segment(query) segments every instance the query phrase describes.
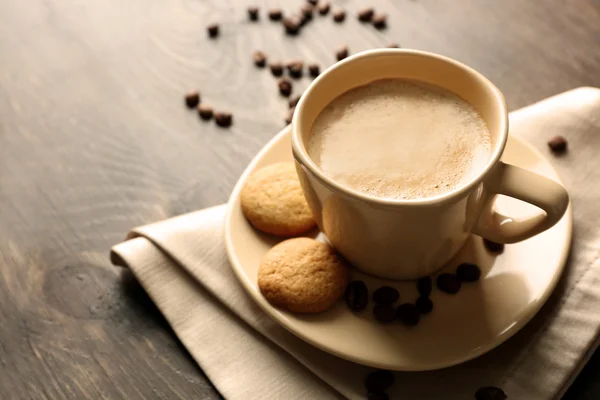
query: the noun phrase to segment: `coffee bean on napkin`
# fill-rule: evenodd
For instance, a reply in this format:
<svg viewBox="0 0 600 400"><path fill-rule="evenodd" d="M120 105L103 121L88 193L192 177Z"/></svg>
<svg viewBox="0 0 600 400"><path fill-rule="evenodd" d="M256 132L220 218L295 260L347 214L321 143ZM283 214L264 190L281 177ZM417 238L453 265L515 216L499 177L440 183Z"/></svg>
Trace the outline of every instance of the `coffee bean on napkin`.
<svg viewBox="0 0 600 400"><path fill-rule="evenodd" d="M292 84L290 80L286 78L281 78L278 82L279 91L282 96L287 97L291 94L292 90Z"/></svg>
<svg viewBox="0 0 600 400"><path fill-rule="evenodd" d="M198 113L201 119L206 120L210 120L213 116L213 111L212 107L206 104L200 104L197 108Z"/></svg>
<svg viewBox="0 0 600 400"><path fill-rule="evenodd" d="M373 17L374 13L374 9L372 8L367 8L360 10L357 15L359 21L364 22L370 22Z"/></svg>
<svg viewBox="0 0 600 400"><path fill-rule="evenodd" d="M438 289L446 293L451 294L457 294L461 287L461 283L459 279L453 274L447 273L443 273L437 277L436 282Z"/></svg>
<svg viewBox="0 0 600 400"><path fill-rule="evenodd" d="M421 314L429 314L433 309L433 303L429 297L421 296L416 300L415 305Z"/></svg>
<svg viewBox="0 0 600 400"><path fill-rule="evenodd" d="M217 24L212 24L207 27L207 31L210 38L216 38L219 34L219 25Z"/></svg>
<svg viewBox="0 0 600 400"><path fill-rule="evenodd" d="M489 386L491 387L483 387L477 390L475 394L475 400L506 400L508 397L502 389L495 387Z"/></svg>
<svg viewBox="0 0 600 400"><path fill-rule="evenodd" d="M258 21L259 17L259 11L258 7L254 6L249 6L247 10L248 14L248 17L250 21Z"/></svg>
<svg viewBox="0 0 600 400"><path fill-rule="evenodd" d="M323 2L325 3L321 3L318 7L318 11L320 15L326 15L329 13L330 9L330 3L328 2Z"/></svg>
<svg viewBox="0 0 600 400"><path fill-rule="evenodd" d="M365 379L364 384L368 391L383 392L389 389L393 384L395 380L395 376L391 371L385 370L378 370L368 374Z"/></svg>
<svg viewBox="0 0 600 400"><path fill-rule="evenodd" d="M282 75L283 73L283 66L281 63L277 62L272 62L274 63L269 64L269 67L271 72L273 76L278 77Z"/></svg>
<svg viewBox="0 0 600 400"><path fill-rule="evenodd" d="M271 21L278 21L282 19L283 15L282 10L278 8L275 8L270 10L269 9L268 16Z"/></svg>
<svg viewBox="0 0 600 400"><path fill-rule="evenodd" d="M475 282L479 280L481 275L481 270L477 265L470 263L463 263L458 266L456 272L456 276L460 281L465 282Z"/></svg>
<svg viewBox="0 0 600 400"><path fill-rule="evenodd" d="M189 108L193 108L197 106L199 104L200 100L200 93L197 91L191 91L186 94L184 98L186 106Z"/></svg>
<svg viewBox="0 0 600 400"><path fill-rule="evenodd" d="M308 69L310 76L315 77L317 77L320 73L320 69L318 64L310 64L309 66L308 64Z"/></svg>
<svg viewBox="0 0 600 400"><path fill-rule="evenodd" d="M257 67L261 68L265 67L267 58L265 54L261 51L255 51L252 56L254 63Z"/></svg>
<svg viewBox="0 0 600 400"><path fill-rule="evenodd" d="M363 310L367 307L369 298L368 289L366 285L363 281L353 281L348 284L345 293L345 299L348 306L352 311L359 311Z"/></svg>
<svg viewBox="0 0 600 400"><path fill-rule="evenodd" d="M346 17L346 12L343 10L338 10L333 13L333 20L338 23L340 23L344 21Z"/></svg>
<svg viewBox="0 0 600 400"><path fill-rule="evenodd" d="M375 319L379 322L384 324L391 323L395 321L397 317L396 309L390 305L380 305L378 304L373 307L373 314Z"/></svg>
<svg viewBox="0 0 600 400"><path fill-rule="evenodd" d="M303 76L303 70L304 62L300 60L294 60L289 62L286 66L291 77L297 79Z"/></svg>
<svg viewBox="0 0 600 400"><path fill-rule="evenodd" d="M233 121L233 117L231 113L221 112L214 112L214 117L216 124L220 127L227 127L231 126Z"/></svg>
<svg viewBox="0 0 600 400"><path fill-rule="evenodd" d="M562 153L566 151L567 149L567 141L564 137L560 136L555 136L548 141L548 145L553 152L556 153Z"/></svg>
<svg viewBox="0 0 600 400"><path fill-rule="evenodd" d="M298 34L302 24L301 20L294 16L290 17L287 17L283 19L283 24L286 34L290 35L294 35Z"/></svg>
<svg viewBox="0 0 600 400"><path fill-rule="evenodd" d="M336 54L336 58L339 62L347 57L348 57L349 51L348 47L346 46L344 46L337 50Z"/></svg>
<svg viewBox="0 0 600 400"><path fill-rule="evenodd" d="M420 312L414 304L408 303L404 303L397 308L397 317L400 322L407 326L412 326L417 325L420 320Z"/></svg>
<svg viewBox="0 0 600 400"><path fill-rule="evenodd" d="M288 104L289 108L293 108L296 106L300 99L300 94L289 99Z"/></svg>
<svg viewBox="0 0 600 400"><path fill-rule="evenodd" d="M420 278L417 282L417 288L420 295L426 297L430 295L432 290L432 281L431 277L428 276Z"/></svg>
<svg viewBox="0 0 600 400"><path fill-rule="evenodd" d="M286 125L290 124L292 121L295 110L295 106L289 109L285 119L284 120L286 123Z"/></svg>
<svg viewBox="0 0 600 400"><path fill-rule="evenodd" d="M400 48L400 45L396 43L390 43L386 46L389 48Z"/></svg>
<svg viewBox="0 0 600 400"><path fill-rule="evenodd" d="M376 304L383 305L390 305L397 301L399 297L399 292L395 288L388 286L382 286L376 290L373 294L373 299Z"/></svg>
<svg viewBox="0 0 600 400"><path fill-rule="evenodd" d="M386 393L382 391L369 391L367 395L367 400L389 400L389 395Z"/></svg>
<svg viewBox="0 0 600 400"><path fill-rule="evenodd" d="M373 17L372 22L374 27L379 30L384 29L387 27L387 16L383 14L379 14L374 16Z"/></svg>

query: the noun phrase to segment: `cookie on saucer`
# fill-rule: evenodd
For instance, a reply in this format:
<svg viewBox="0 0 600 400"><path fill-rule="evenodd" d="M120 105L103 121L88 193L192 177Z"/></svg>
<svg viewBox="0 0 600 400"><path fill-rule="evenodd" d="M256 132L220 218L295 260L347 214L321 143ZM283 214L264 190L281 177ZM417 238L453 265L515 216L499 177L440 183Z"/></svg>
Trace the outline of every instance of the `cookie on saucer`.
<svg viewBox="0 0 600 400"><path fill-rule="evenodd" d="M297 313L319 313L332 307L343 295L349 279L348 267L344 260L338 256L331 246L313 239L303 237L286 240L278 244L268 251L261 261L258 272L258 285L264 297L273 305Z"/></svg>
<svg viewBox="0 0 600 400"><path fill-rule="evenodd" d="M314 228L316 224L301 188L299 180L293 163L277 163L265 167L254 173L247 181L241 192L241 205L243 213L254 227L264 232L279 236L288 237L298 236Z"/></svg>

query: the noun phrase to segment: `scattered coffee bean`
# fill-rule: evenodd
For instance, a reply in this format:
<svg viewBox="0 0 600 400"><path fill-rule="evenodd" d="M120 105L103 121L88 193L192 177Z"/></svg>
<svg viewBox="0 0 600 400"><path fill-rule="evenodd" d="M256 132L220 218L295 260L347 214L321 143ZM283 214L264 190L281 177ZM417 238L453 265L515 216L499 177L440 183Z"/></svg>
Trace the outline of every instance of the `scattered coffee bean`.
<svg viewBox="0 0 600 400"><path fill-rule="evenodd" d="M216 124L220 127L229 127L231 126L233 121L233 117L231 113L221 112L214 112L214 117Z"/></svg>
<svg viewBox="0 0 600 400"><path fill-rule="evenodd" d="M318 1L319 0L307 0L308 3L313 6L317 5Z"/></svg>
<svg viewBox="0 0 600 400"><path fill-rule="evenodd" d="M389 395L383 391L369 391L367 395L367 400L389 400Z"/></svg>
<svg viewBox="0 0 600 400"><path fill-rule="evenodd" d="M391 43L386 47L391 48L400 48L400 45L396 43Z"/></svg>
<svg viewBox="0 0 600 400"><path fill-rule="evenodd" d="M429 297L421 296L416 301L415 305L421 314L429 314L433 309L433 303Z"/></svg>
<svg viewBox="0 0 600 400"><path fill-rule="evenodd" d="M268 15L269 19L272 21L278 21L282 19L283 15L282 10L277 8L269 10Z"/></svg>
<svg viewBox="0 0 600 400"><path fill-rule="evenodd" d="M358 12L358 20L362 22L368 22L372 20L374 13L374 9L372 8L366 8Z"/></svg>
<svg viewBox="0 0 600 400"><path fill-rule="evenodd" d="M259 11L258 7L254 6L251 6L247 9L249 20L254 21L258 21L259 17Z"/></svg>
<svg viewBox="0 0 600 400"><path fill-rule="evenodd" d="M309 66L308 64L308 69L310 76L315 77L317 77L320 73L320 68L318 64L310 64Z"/></svg>
<svg viewBox="0 0 600 400"><path fill-rule="evenodd" d="M284 121L285 121L288 126L292 121L295 109L295 106L289 109L286 117Z"/></svg>
<svg viewBox="0 0 600 400"><path fill-rule="evenodd" d="M210 120L213 116L213 110L211 106L204 104L200 104L197 108L198 113L200 117L204 120Z"/></svg>
<svg viewBox="0 0 600 400"><path fill-rule="evenodd" d="M384 14L378 14L374 16L373 15L372 22L374 27L379 30L384 29L387 27L387 16Z"/></svg>
<svg viewBox="0 0 600 400"><path fill-rule="evenodd" d="M214 38L218 36L219 34L219 25L215 24L214 24L207 26L207 31L210 38Z"/></svg>
<svg viewBox="0 0 600 400"><path fill-rule="evenodd" d="M303 61L299 60L293 60L286 64L286 67L291 77L297 79L303 76L303 67L304 65Z"/></svg>
<svg viewBox="0 0 600 400"><path fill-rule="evenodd" d="M252 56L254 61L254 63L257 67L261 68L265 67L267 58L265 54L261 51L255 51Z"/></svg>
<svg viewBox="0 0 600 400"><path fill-rule="evenodd" d="M483 239L483 242L488 251L495 253L502 253L504 250L504 244L491 241L492 240Z"/></svg>
<svg viewBox="0 0 600 400"><path fill-rule="evenodd" d="M302 21L296 17L292 16L293 17L287 17L283 19L283 23L286 34L290 35L294 35L298 34L302 24Z"/></svg>
<svg viewBox="0 0 600 400"><path fill-rule="evenodd" d="M345 299L348 306L352 311L359 311L363 310L367 307L369 298L368 289L365 283L361 281L353 281L348 284L345 293Z"/></svg>
<svg viewBox="0 0 600 400"><path fill-rule="evenodd" d="M279 91L282 96L287 97L291 94L292 90L292 85L288 78L283 78L278 81L278 83Z"/></svg>
<svg viewBox="0 0 600 400"><path fill-rule="evenodd" d="M318 7L318 11L320 15L326 15L329 13L330 9L330 3L328 2L323 2L325 3L321 3Z"/></svg>
<svg viewBox="0 0 600 400"><path fill-rule="evenodd" d="M456 294L460 289L461 285L461 281L453 274L447 273L443 273L437 277L436 282L438 289L446 293L451 294Z"/></svg>
<svg viewBox="0 0 600 400"><path fill-rule="evenodd" d="M389 305L375 305L373 308L373 314L376 320L381 323L385 324L393 322L396 320L396 309Z"/></svg>
<svg viewBox="0 0 600 400"><path fill-rule="evenodd" d="M548 141L548 145L553 152L557 153L561 153L566 151L567 149L567 141L564 137L560 136L555 136Z"/></svg>
<svg viewBox="0 0 600 400"><path fill-rule="evenodd" d="M432 281L431 277L428 276L420 278L417 282L417 288L420 295L423 296L427 297L431 294L432 288Z"/></svg>
<svg viewBox="0 0 600 400"><path fill-rule="evenodd" d="M272 62L274 63L269 64L269 67L271 72L273 76L278 77L282 75L283 73L283 66L281 63L277 62Z"/></svg>
<svg viewBox="0 0 600 400"><path fill-rule="evenodd" d="M338 10L333 13L333 20L338 23L340 23L344 21L346 17L346 12L343 10Z"/></svg>
<svg viewBox="0 0 600 400"><path fill-rule="evenodd" d="M368 374L365 379L364 384L368 391L377 392L383 392L389 389L393 385L395 378L394 374L390 371L386 370L378 370Z"/></svg>
<svg viewBox="0 0 600 400"><path fill-rule="evenodd" d="M340 61L347 57L348 57L349 51L347 46L345 46L341 48L336 52L336 57L338 61Z"/></svg>
<svg viewBox="0 0 600 400"><path fill-rule="evenodd" d="M301 7L301 12L303 23L305 23L311 20L312 20L313 16L314 6L309 3L306 4Z"/></svg>
<svg viewBox="0 0 600 400"><path fill-rule="evenodd" d="M475 394L475 400L505 400L508 398L504 391L498 387L494 387L490 386L491 387L483 387L477 390Z"/></svg>
<svg viewBox="0 0 600 400"><path fill-rule="evenodd" d="M376 290L373 294L373 298L374 302L380 305L390 305L397 301L399 297L399 292L395 288L388 286L382 286Z"/></svg>
<svg viewBox="0 0 600 400"><path fill-rule="evenodd" d="M456 276L460 281L465 282L475 282L479 280L481 276L481 272L480 268L476 265L471 263L463 263L458 266L456 272Z"/></svg>
<svg viewBox="0 0 600 400"><path fill-rule="evenodd" d="M185 104L186 104L188 108L193 108L197 106L200 102L200 95L198 91L191 91L186 94L184 98L185 100Z"/></svg>
<svg viewBox="0 0 600 400"><path fill-rule="evenodd" d="M414 304L408 303L404 303L397 308L397 317L401 322L407 326L413 326L419 323L420 317L420 312Z"/></svg>
<svg viewBox="0 0 600 400"><path fill-rule="evenodd" d="M299 95L292 97L288 102L289 108L292 108L296 106L300 99L300 95Z"/></svg>

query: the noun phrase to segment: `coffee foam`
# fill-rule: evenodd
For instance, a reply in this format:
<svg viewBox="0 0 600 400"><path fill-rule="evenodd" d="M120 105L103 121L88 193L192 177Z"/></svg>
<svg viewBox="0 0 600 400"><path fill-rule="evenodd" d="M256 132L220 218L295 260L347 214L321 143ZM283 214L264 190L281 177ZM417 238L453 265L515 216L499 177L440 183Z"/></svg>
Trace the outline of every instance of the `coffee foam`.
<svg viewBox="0 0 600 400"><path fill-rule="evenodd" d="M485 167L490 157L491 139L485 122L472 106L457 96L443 89L420 82L397 79L385 79L355 88L334 99L319 115L313 125L308 147L309 155L327 176L338 182L361 192L382 198L399 199L414 199L432 197L451 191L467 183Z"/></svg>

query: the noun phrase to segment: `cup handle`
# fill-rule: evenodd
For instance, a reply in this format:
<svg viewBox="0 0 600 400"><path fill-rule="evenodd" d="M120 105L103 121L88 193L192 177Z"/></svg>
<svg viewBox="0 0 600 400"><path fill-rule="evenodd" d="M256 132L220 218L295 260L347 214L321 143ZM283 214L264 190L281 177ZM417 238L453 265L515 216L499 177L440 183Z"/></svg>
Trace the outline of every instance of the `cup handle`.
<svg viewBox="0 0 600 400"><path fill-rule="evenodd" d="M472 232L489 240L500 243L513 243L527 239L542 232L556 224L565 213L569 202L569 197L564 187L554 181L524 169L511 165L499 162L494 168L484 183L489 195ZM539 213L531 217L518 220L493 211L493 203L496 194L506 195L534 205L543 210L546 213Z"/></svg>

